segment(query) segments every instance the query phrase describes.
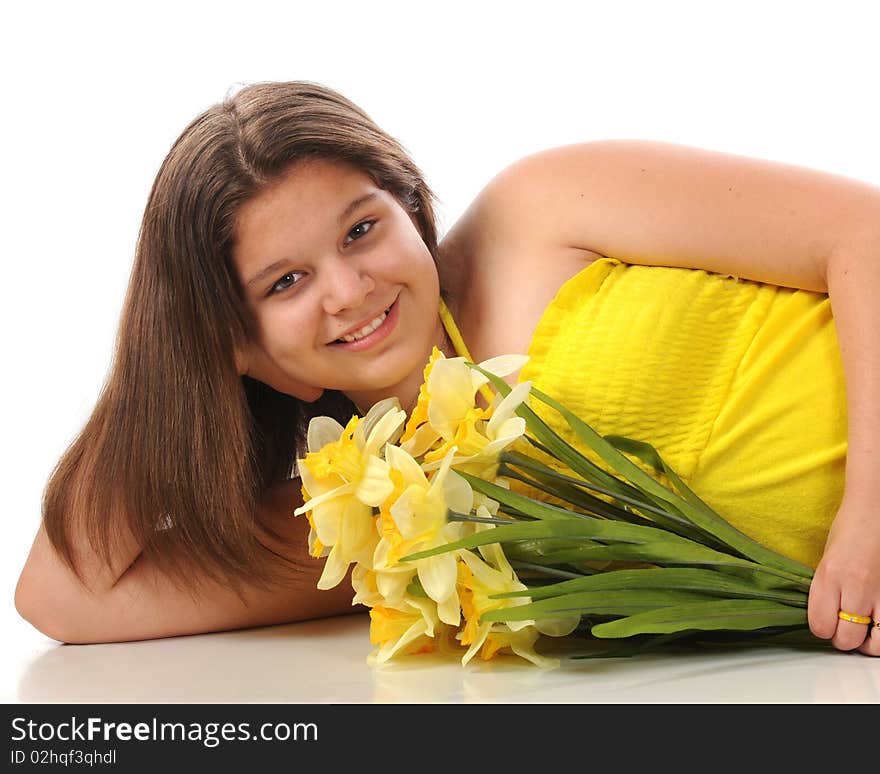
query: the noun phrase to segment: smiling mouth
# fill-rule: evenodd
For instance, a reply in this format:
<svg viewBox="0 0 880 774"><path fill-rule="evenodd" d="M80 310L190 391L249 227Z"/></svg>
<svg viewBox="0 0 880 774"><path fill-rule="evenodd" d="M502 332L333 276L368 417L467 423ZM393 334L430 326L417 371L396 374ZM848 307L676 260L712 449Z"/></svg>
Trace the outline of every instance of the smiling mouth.
<svg viewBox="0 0 880 774"><path fill-rule="evenodd" d="M345 345L355 344L371 336L377 330L381 328L394 308L397 301L396 298L390 306L359 329L348 334L333 341L331 345Z"/></svg>
<svg viewBox="0 0 880 774"><path fill-rule="evenodd" d="M380 327L387 317L391 307L390 306L380 314L360 329L335 341L334 343L350 343L361 340Z"/></svg>

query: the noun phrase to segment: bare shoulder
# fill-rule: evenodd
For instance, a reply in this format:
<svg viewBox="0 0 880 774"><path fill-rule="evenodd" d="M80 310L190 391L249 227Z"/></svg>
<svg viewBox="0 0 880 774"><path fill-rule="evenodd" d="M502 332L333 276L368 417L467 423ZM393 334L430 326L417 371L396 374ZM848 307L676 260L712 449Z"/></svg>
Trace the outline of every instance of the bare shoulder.
<svg viewBox="0 0 880 774"><path fill-rule="evenodd" d="M532 263L544 264L548 251L582 251L582 258L588 262L604 255L590 243L586 206L595 195L590 184L606 186L605 173L607 169L636 159L640 151L659 144L648 141L620 139L591 141L546 149L525 156L506 166L487 182L456 223L449 230L443 240L445 249L457 259L455 267L458 276L467 267L461 264L467 257L479 256L482 266L496 259L509 269L527 268ZM570 225L572 211L582 217L583 227L573 230ZM520 260L526 262L525 266L510 264ZM667 146L683 151L685 146Z"/></svg>
<svg viewBox="0 0 880 774"><path fill-rule="evenodd" d="M449 235L479 245L479 253L491 253L493 245L507 238L515 238L518 243L582 249L598 255L609 255L607 233L610 228L632 234L643 229L639 221L618 222L620 212L630 213L632 200L640 196L640 202L661 205L684 189L700 195L714 176L723 177L732 192L744 177L759 175L778 165L764 161L702 148L654 140L620 138L589 141L550 148L527 155L506 166L487 183ZM651 212L642 212L642 219L651 217Z"/></svg>
<svg viewBox="0 0 880 774"><path fill-rule="evenodd" d="M549 177L541 185L529 186L526 178L534 176L532 156L507 167L488 182L440 242L438 260L441 283L472 355L478 360L509 352L525 352L541 315L565 282L602 255L586 247L568 243L547 213L555 184ZM524 190L530 191L528 198L521 195Z"/></svg>
<svg viewBox="0 0 880 774"><path fill-rule="evenodd" d="M581 266L603 255L633 264L699 269L777 285L827 292L827 266L835 244L876 239L880 189L867 183L792 164L662 141L621 138L586 142L552 148L525 156L504 168L490 180L448 235L450 252L456 258L456 280L461 283L490 276L492 284L509 283L513 293L521 293L528 277L528 287L543 298Z"/></svg>

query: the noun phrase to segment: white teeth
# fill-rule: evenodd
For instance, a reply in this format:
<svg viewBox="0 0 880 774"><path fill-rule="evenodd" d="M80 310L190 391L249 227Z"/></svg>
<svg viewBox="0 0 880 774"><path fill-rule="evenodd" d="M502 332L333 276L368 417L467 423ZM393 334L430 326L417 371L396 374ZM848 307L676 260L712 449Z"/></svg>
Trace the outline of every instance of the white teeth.
<svg viewBox="0 0 880 774"><path fill-rule="evenodd" d="M354 333L345 336L340 340L350 343L363 338L371 333L383 323L387 316L387 310L379 316L375 318L362 328Z"/></svg>

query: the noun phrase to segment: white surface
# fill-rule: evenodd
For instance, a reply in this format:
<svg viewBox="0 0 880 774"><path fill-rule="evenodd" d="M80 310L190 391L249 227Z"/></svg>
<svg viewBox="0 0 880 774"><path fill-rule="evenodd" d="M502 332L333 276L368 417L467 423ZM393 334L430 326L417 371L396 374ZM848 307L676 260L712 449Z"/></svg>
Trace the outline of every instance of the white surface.
<svg viewBox="0 0 880 774"><path fill-rule="evenodd" d="M440 230L448 228L492 175L521 155L559 144L610 137L659 139L820 168L880 185L880 121L875 94L880 62L880 6L873 2L667 2L450 2L420 5L407 0L374 3L176 2L158 0L146 5L92 2L16 4L5 11L0 61L5 74L0 140L4 149L2 204L4 301L0 306L5 393L2 405L4 513L0 568L3 683L8 700L86 696L247 697L262 693L322 700L317 684L328 680L339 699L381 700L414 692L461 700L510 696L554 698L698 696L711 689L721 699L876 701L878 666L860 657L774 654L590 665L549 675L500 669L416 669L377 677L362 664L366 635L352 622L99 648L56 648L16 618L12 590L38 524L41 490L53 466L90 412L107 370L141 214L153 176L170 145L189 120L239 82L301 78L325 83L351 97L409 149L439 196Z"/></svg>
<svg viewBox="0 0 880 774"><path fill-rule="evenodd" d="M143 642L67 647L34 636L28 649L20 651L16 678L4 700L11 703L123 703L439 703L655 703L880 704L880 660L858 654L768 647L721 651L646 654L630 659L578 661L564 658L558 670L542 670L511 656L484 663L477 658L463 668L457 660L433 654L414 656L376 668L368 666L366 656L372 651L365 614L288 625Z"/></svg>

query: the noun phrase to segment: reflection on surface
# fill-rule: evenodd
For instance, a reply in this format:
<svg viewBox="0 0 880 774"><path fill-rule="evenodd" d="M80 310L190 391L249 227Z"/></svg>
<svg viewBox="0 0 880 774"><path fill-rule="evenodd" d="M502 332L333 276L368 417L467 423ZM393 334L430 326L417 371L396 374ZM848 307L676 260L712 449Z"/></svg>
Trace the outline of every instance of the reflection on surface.
<svg viewBox="0 0 880 774"><path fill-rule="evenodd" d="M246 630L127 643L78 646L60 645L39 656L27 666L19 682L19 699L24 702L321 702L369 701L369 677L364 658L370 647L365 616L346 616L324 620ZM359 673L367 693L342 677Z"/></svg>
<svg viewBox="0 0 880 774"><path fill-rule="evenodd" d="M631 659L573 660L564 658L561 668L545 672L512 656L485 663L476 658L465 668L454 658L433 654L409 657L381 667L369 667L369 621L363 614L288 625L133 643L53 647L28 662L18 684L18 700L25 702L113 703L118 702L175 702L414 703L880 703L880 659L832 651L771 647L689 650L642 655Z"/></svg>

